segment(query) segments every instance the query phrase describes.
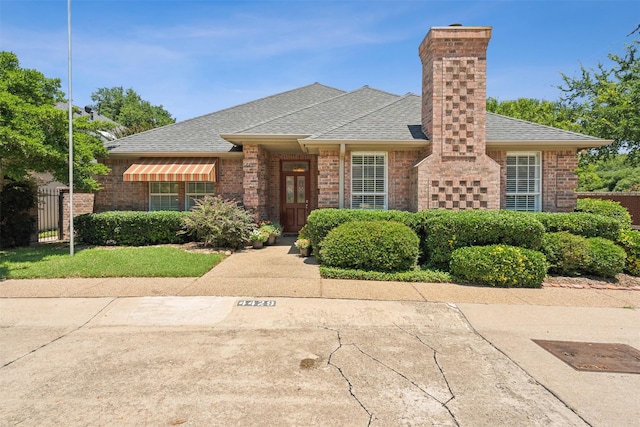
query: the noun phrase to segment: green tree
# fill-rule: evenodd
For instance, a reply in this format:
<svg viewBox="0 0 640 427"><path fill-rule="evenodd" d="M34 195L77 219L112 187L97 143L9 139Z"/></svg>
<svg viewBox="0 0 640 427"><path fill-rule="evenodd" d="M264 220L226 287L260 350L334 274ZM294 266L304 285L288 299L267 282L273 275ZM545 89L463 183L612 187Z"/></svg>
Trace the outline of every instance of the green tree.
<svg viewBox="0 0 640 427"><path fill-rule="evenodd" d="M581 164L622 152L628 152L627 160L632 164L640 164L640 57L638 57L638 47L640 41L635 40L626 46L625 55L609 54L610 66L599 63L595 69L587 69L582 66L580 75L574 79L562 74L564 84L558 88L562 91L561 102L575 113L575 122L580 126L580 132L615 141L610 145L593 150L591 156L581 156Z"/></svg>
<svg viewBox="0 0 640 427"><path fill-rule="evenodd" d="M495 98L489 97L487 100L487 111L498 114L523 120L567 130L576 131L580 130L579 126L575 121L573 111L562 103L528 98L520 98L516 100L499 101Z"/></svg>
<svg viewBox="0 0 640 427"><path fill-rule="evenodd" d="M13 52L0 52L0 192L5 176L16 182L25 182L32 172L51 172L58 181L68 184L68 159L69 155L68 132L68 116L66 112L55 108L55 103L64 100L64 94L60 88L61 84L59 79L46 77L36 70L21 68L18 58ZM93 176L108 173L108 167L95 162L95 158L106 157L107 152L102 142L98 137L97 130L109 130L113 126L103 122L90 122L85 118L74 119L74 157L73 161L74 177L74 187L82 191L98 190L99 185Z"/></svg>
<svg viewBox="0 0 640 427"><path fill-rule="evenodd" d="M167 110L165 110L162 105L156 106L152 105L149 101L143 100L137 92L130 88L125 91L122 87L114 87L110 88L100 88L96 91L92 93L91 98L95 103L94 108L98 113L115 121L125 127L119 129L119 136L125 136L173 123L176 121Z"/></svg>

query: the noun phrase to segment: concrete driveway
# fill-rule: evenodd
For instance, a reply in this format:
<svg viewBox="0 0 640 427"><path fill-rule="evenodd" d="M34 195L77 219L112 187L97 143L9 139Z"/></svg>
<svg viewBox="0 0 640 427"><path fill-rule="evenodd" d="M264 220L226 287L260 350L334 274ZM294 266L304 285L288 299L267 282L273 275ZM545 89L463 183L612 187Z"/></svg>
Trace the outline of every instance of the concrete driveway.
<svg viewBox="0 0 640 427"><path fill-rule="evenodd" d="M344 281L321 279L313 259L299 258L291 240L282 239L278 246L235 254L201 278L0 280L0 425L52 426L107 425L260 425L382 426L415 425L506 426L640 426L640 374L578 372L530 340L537 339L621 343L640 349L640 291L550 288L538 289L497 289L446 284Z"/></svg>
<svg viewBox="0 0 640 427"><path fill-rule="evenodd" d="M316 425L367 426L416 425L511 426L586 425L585 420L474 330L456 306L440 303L275 298L271 306L238 306L239 298L217 297L145 297L137 298L49 299L1 299L0 322L2 338L0 389L0 425L271 425Z"/></svg>

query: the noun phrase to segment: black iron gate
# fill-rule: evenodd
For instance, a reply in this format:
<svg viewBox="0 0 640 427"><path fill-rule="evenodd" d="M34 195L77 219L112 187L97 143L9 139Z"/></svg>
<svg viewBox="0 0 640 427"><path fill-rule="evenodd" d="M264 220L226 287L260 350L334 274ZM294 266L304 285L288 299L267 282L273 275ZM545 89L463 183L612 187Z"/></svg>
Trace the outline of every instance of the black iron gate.
<svg viewBox="0 0 640 427"><path fill-rule="evenodd" d="M59 220L59 193L58 189L40 188L38 192L38 217L37 221L38 235L38 242L58 240Z"/></svg>

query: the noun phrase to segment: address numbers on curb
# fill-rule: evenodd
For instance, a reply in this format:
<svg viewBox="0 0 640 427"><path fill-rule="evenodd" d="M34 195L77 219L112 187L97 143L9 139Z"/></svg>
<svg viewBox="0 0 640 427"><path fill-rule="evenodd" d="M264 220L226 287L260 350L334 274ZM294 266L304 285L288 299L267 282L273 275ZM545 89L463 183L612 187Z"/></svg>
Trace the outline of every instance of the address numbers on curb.
<svg viewBox="0 0 640 427"><path fill-rule="evenodd" d="M244 306L265 307L272 307L276 305L276 301L274 300L240 300L237 302L237 306Z"/></svg>

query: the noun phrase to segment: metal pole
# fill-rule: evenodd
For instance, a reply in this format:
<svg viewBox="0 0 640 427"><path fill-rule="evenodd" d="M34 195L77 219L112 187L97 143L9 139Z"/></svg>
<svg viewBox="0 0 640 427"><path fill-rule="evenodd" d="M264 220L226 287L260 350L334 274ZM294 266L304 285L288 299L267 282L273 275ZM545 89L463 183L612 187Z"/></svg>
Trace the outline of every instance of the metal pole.
<svg viewBox="0 0 640 427"><path fill-rule="evenodd" d="M73 110L72 87L72 66L71 19L71 0L67 0L68 30L68 104L69 148L69 222L70 244L70 256L74 256L74 226L73 203L73 120Z"/></svg>

